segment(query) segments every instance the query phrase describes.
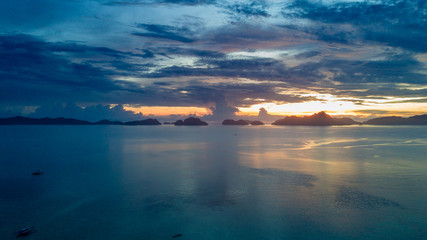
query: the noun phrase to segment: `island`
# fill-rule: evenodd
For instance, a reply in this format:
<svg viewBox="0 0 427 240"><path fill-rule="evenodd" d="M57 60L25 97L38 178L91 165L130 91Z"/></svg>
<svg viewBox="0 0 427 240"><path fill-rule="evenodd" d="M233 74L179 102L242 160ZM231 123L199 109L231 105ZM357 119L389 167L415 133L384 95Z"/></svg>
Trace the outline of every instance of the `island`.
<svg viewBox="0 0 427 240"><path fill-rule="evenodd" d="M184 120L178 120L173 124L176 126L201 126L208 125L208 123L201 120L198 118L190 117Z"/></svg>
<svg viewBox="0 0 427 240"><path fill-rule="evenodd" d="M161 124L158 120L154 119L144 119L146 120L142 120L126 122L125 121L124 125L161 125Z"/></svg>
<svg viewBox="0 0 427 240"><path fill-rule="evenodd" d="M306 116L290 116L274 121L271 125L283 125L306 126L322 126L345 125L398 125L427 125L427 114L414 116L405 118L397 116L381 117L368 120L362 123L349 118L335 118L329 115L325 111ZM105 119L97 122L91 122L77 119L60 117L56 118L34 118L18 116L17 117L5 118L0 118L0 125L123 125L127 126L150 125L162 125L157 119L148 119L124 122L118 121L113 121ZM174 122L164 122L164 124L173 124L176 126L205 126L209 124L195 117L190 117L183 120L178 120ZM264 123L260 121L226 119L222 123L222 125L239 125L243 126L248 125L264 125Z"/></svg>
<svg viewBox="0 0 427 240"><path fill-rule="evenodd" d="M250 124L253 125L263 125L265 124L261 121L251 121Z"/></svg>
<svg viewBox="0 0 427 240"><path fill-rule="evenodd" d="M291 125L312 126L322 126L345 125L350 125L359 124L361 123L357 122L350 118L334 118L323 111L319 112L309 116L288 116L282 119L277 120L271 124L274 125Z"/></svg>
<svg viewBox="0 0 427 240"><path fill-rule="evenodd" d="M4 118L0 119L0 125L89 125L94 124L88 121L81 120L69 118L62 118L64 117L56 118L31 118L27 117L17 116L18 117Z"/></svg>
<svg viewBox="0 0 427 240"><path fill-rule="evenodd" d="M106 119L96 122L92 122L81 120L70 118L62 118L64 117L56 118L31 118L27 117L17 116L18 117L4 118L0 118L0 125L129 125L133 126L138 125L162 125L159 121L155 119L148 119L136 121L123 122L106 120Z"/></svg>
<svg viewBox="0 0 427 240"><path fill-rule="evenodd" d="M367 121L363 122L363 124L372 125L427 125L427 114L423 115L418 115L407 118L400 117L396 116L387 117L383 117L371 119Z"/></svg>
<svg viewBox="0 0 427 240"><path fill-rule="evenodd" d="M241 119L236 121L232 119L227 119L222 122L222 125L264 125L264 123L260 121L256 121L244 120Z"/></svg>

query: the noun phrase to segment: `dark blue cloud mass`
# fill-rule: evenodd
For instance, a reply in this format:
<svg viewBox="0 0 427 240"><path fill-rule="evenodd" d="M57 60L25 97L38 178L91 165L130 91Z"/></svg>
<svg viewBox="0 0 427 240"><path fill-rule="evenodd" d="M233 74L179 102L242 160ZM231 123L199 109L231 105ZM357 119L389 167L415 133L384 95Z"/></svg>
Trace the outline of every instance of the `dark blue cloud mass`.
<svg viewBox="0 0 427 240"><path fill-rule="evenodd" d="M147 32L133 32L132 34L136 36L144 37L149 38L166 39L170 40L177 41L184 43L190 43L194 41L196 41L188 37L182 36L186 34L191 34L190 30L188 28L182 27L184 28L179 28L165 25L149 24L138 24L137 27L145 30Z"/></svg>
<svg viewBox="0 0 427 240"><path fill-rule="evenodd" d="M195 5L214 4L218 1L214 0L114 0L110 1L105 1L104 4L109 5L150 5L165 4L186 5L194 6Z"/></svg>
<svg viewBox="0 0 427 240"><path fill-rule="evenodd" d="M306 0L296 0L284 8L283 16L288 17L293 17L307 19L317 22L328 24L327 28L336 28L333 39L343 41L350 41L354 39L354 34L348 32L338 25L343 24L351 25L354 29L359 37L371 41L375 41L385 43L391 46L401 47L409 50L427 52L427 38L426 34L427 30L427 2L423 0L416 0L412 1L400 0L367 1L338 3L330 5L325 5L319 2L315 2ZM323 35L324 40L330 40ZM325 28L322 24L320 30Z"/></svg>
<svg viewBox="0 0 427 240"><path fill-rule="evenodd" d="M229 14L236 20L240 20L241 18L248 17L269 17L270 15L267 10L268 4L264 1L258 0L260 1L253 1L248 3L242 2L235 3L230 5L227 5L226 8L227 9Z"/></svg>

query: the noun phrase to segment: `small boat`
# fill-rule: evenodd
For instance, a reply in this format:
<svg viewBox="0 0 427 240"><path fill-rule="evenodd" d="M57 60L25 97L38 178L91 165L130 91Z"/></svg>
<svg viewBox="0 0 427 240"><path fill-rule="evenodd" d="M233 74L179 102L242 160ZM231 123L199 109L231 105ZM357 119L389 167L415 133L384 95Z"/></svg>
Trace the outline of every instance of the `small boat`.
<svg viewBox="0 0 427 240"><path fill-rule="evenodd" d="M23 228L15 234L17 235L16 238L23 237L25 237L29 235L34 232L34 228L32 227L27 227Z"/></svg>
<svg viewBox="0 0 427 240"><path fill-rule="evenodd" d="M35 171L31 174L35 176L36 176L40 175L44 173L44 171L40 170L36 170L38 171Z"/></svg>

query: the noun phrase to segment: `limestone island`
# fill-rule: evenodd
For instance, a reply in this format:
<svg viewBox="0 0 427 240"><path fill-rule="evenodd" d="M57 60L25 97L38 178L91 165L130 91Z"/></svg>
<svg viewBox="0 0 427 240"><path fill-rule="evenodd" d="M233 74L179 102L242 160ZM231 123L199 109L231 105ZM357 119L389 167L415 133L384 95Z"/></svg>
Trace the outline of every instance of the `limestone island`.
<svg viewBox="0 0 427 240"><path fill-rule="evenodd" d="M135 121L125 122L124 125L161 125L161 124L158 120L154 119L146 119L144 120Z"/></svg>
<svg viewBox="0 0 427 240"><path fill-rule="evenodd" d="M18 117L4 118L0 118L0 125L133 125L131 126L138 125L162 125L159 121L155 119L148 119L136 121L123 122L117 121L103 120L96 122L92 122L81 120L70 118L62 118L64 117L56 118L33 118L17 116Z"/></svg>
<svg viewBox="0 0 427 240"><path fill-rule="evenodd" d="M227 119L222 122L222 125L253 125L264 125L264 123L260 121L255 121L243 120L241 119L236 121L232 119Z"/></svg>
<svg viewBox="0 0 427 240"><path fill-rule="evenodd" d="M198 118L190 117L184 120L178 120L173 124L176 126L201 126L208 125L208 123L201 120Z"/></svg>
<svg viewBox="0 0 427 240"><path fill-rule="evenodd" d="M263 125L265 124L261 121L255 120L257 121L250 121L250 124L253 125Z"/></svg>
<svg viewBox="0 0 427 240"><path fill-rule="evenodd" d="M0 119L0 125L89 125L93 124L93 123L86 121L76 119L59 117L61 118L33 118L17 116L18 117L4 118Z"/></svg>
<svg viewBox="0 0 427 240"><path fill-rule="evenodd" d="M427 114L423 114L425 115L418 115L407 118L399 117L395 116L387 117L383 117L371 119L367 121L363 122L363 124L372 125L427 125Z"/></svg>
<svg viewBox="0 0 427 240"><path fill-rule="evenodd" d="M323 126L344 125L348 125L361 124L349 118L334 118L329 115L326 112L322 111L309 116L288 116L282 119L280 119L272 123L272 125L290 125L313 126Z"/></svg>

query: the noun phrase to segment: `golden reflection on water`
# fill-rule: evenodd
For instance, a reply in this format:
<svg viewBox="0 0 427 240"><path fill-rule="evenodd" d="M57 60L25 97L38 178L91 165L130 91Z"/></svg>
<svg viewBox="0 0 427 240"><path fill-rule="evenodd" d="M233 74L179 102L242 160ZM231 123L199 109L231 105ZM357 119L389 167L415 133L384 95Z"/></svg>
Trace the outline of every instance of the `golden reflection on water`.
<svg viewBox="0 0 427 240"><path fill-rule="evenodd" d="M327 177L330 176L344 175L348 176L357 174L357 170L353 160L355 160L350 151L346 151L347 155L343 153L343 146L331 146L332 144L339 143L351 143L359 140L342 140L340 141L326 141L322 142L308 141L303 145L298 147L290 147L286 146L282 148L276 148L267 150L258 148L254 145L250 150L243 152L239 152L241 164L253 168L274 168L293 171L297 171L312 174L321 174Z"/></svg>
<svg viewBox="0 0 427 240"><path fill-rule="evenodd" d="M423 162L411 162L411 167L403 164L400 157L387 156L387 164L375 160L384 158L381 154L375 150L378 147L392 147L423 146L427 145L427 139L415 139L400 141L382 139L378 140L365 138L358 138L354 139L348 138L346 139L326 139L306 140L298 144L282 143L260 143L258 138L247 144L244 151L239 152L241 164L254 168L275 168L287 170L298 171L313 174L320 175L326 179L339 176L357 176L365 171L375 169L388 172L401 170L403 168L424 167ZM364 159L360 159L360 154L362 150Z"/></svg>

